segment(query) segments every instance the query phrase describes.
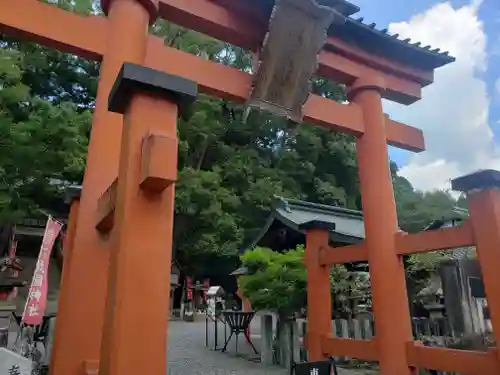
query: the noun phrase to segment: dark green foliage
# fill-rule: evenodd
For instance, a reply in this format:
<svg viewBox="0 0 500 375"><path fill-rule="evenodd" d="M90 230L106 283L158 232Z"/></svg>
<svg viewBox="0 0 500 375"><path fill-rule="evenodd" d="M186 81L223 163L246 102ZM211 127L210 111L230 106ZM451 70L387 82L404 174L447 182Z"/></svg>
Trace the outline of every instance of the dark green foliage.
<svg viewBox="0 0 500 375"><path fill-rule="evenodd" d="M244 295L250 300L253 309L258 310L274 310L282 316L289 316L298 311L306 305L306 273L302 260L304 252L303 246L298 248L282 254L265 248L257 248L244 254L241 258L242 262L249 270L250 275L246 276L241 276L239 280L239 285Z"/></svg>
<svg viewBox="0 0 500 375"><path fill-rule="evenodd" d="M0 223L9 223L14 222L28 215L36 215L36 209L43 208L59 211L64 209L61 199L61 190L57 185L62 181L69 183L81 181L85 164L88 130L90 126L91 112L84 106L89 106L92 99L92 90L84 90L86 95L76 95L74 90L70 89L70 79L76 81L77 73L72 73L79 66L74 59L32 44L18 42L11 39L2 37L2 48L0 54ZM66 99L74 100L78 105L67 102ZM86 85L93 80L86 78Z"/></svg>
<svg viewBox="0 0 500 375"><path fill-rule="evenodd" d="M409 181L397 174L398 170L395 164L391 162L391 169L399 222L401 229L407 232L417 232L426 228L432 221L437 220L457 218L453 210L457 205L457 201L453 198L449 192L438 190L426 193L414 190ZM461 207L465 207L463 197L459 202Z"/></svg>

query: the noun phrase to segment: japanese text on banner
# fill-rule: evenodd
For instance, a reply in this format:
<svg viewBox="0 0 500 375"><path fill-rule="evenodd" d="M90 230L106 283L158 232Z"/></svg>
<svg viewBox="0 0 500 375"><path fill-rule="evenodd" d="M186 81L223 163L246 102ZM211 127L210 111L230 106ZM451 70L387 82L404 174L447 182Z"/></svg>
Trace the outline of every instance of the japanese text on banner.
<svg viewBox="0 0 500 375"><path fill-rule="evenodd" d="M39 256L36 265L31 285L27 299L23 315L22 322L28 325L37 325L41 324L46 309L48 286L48 270L52 249L62 227L62 224L50 217L47 222Z"/></svg>

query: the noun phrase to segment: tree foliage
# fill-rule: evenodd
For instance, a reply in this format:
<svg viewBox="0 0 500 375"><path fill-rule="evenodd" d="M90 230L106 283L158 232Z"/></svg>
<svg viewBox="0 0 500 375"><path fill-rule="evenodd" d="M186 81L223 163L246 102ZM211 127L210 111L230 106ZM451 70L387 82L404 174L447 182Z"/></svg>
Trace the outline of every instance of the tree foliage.
<svg viewBox="0 0 500 375"><path fill-rule="evenodd" d="M283 253L275 252L267 248L258 247L247 252L240 257L249 274L239 277L239 285L243 293L250 301L254 309L275 311L281 316L287 317L299 312L307 306L307 288L306 271L303 261L305 250L302 245ZM349 271L345 265L333 265L330 274L330 288L332 295L332 305L335 315L346 313L352 313L358 303L368 301L370 284L365 272Z"/></svg>
<svg viewBox="0 0 500 375"><path fill-rule="evenodd" d="M299 312L306 304L306 272L302 261L304 250L302 246L284 253L278 253L266 248L256 248L245 253L241 258L243 264L249 271L249 275L239 277L239 285L244 295L248 298L251 303L253 308L257 310L269 310L274 311L283 316L289 316L294 313Z"/></svg>
<svg viewBox="0 0 500 375"><path fill-rule="evenodd" d="M0 168L0 222L14 222L28 215L32 215L40 208L62 208L59 199L61 193L58 182L65 181L69 183L81 180L85 164L87 143L87 134L90 124L91 112L72 103L60 100L63 90L62 86L49 82L52 70L50 62L56 60L39 47L28 44L23 44L8 38L2 38L2 49L0 49L0 158L2 162ZM74 70L76 66L70 67L61 58L60 63L60 72ZM74 90L68 96L75 98ZM79 99L78 104L83 105L83 101ZM56 82L62 78L54 78Z"/></svg>

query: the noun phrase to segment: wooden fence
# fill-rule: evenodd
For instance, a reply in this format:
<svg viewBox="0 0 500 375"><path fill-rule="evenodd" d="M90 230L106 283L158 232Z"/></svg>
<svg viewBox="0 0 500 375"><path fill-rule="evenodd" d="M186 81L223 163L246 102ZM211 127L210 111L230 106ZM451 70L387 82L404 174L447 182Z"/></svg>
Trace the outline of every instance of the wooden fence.
<svg viewBox="0 0 500 375"><path fill-rule="evenodd" d="M455 337L446 318L437 319L419 318L413 318L412 323L414 338L416 340L422 341L424 345L443 347L450 347L458 349L473 349L465 345L461 347L459 344L463 341L464 337ZM338 319L332 320L332 333L341 338L362 339L370 339L374 337L375 333L373 319L369 318L358 318L356 319ZM298 331L293 336L295 342L291 346L300 350L294 350L295 361L303 361L307 360L307 354L303 345L305 333L307 332L307 320L303 319L298 319L294 325L294 330ZM338 364L348 365L353 363L359 366L370 366L368 364L345 357L337 357ZM487 343L486 334L479 337L482 341L481 343L475 343L474 350L481 350L481 344L485 349L493 343ZM445 372L428 371L422 371L420 375L459 375ZM276 353L284 350L275 339L274 346L272 350ZM273 332L271 333L260 332L263 337L271 334L276 337L275 332L276 320L274 317Z"/></svg>
<svg viewBox="0 0 500 375"><path fill-rule="evenodd" d="M420 340L426 345L447 347L454 339L447 319L441 319L433 320L426 318L412 318L412 327L415 340ZM338 319L332 320L332 331L336 336L341 338L362 339L372 339L375 334L375 329L373 319L365 318L359 319ZM357 361L347 357L337 357L336 359L339 364L347 365L355 363L355 366L365 367L367 364L362 361ZM301 337L300 341L301 345L304 341L303 339L307 330L307 320L298 321L299 336ZM420 375L459 375L454 373L421 370ZM301 360L307 360L306 351L302 344L301 356Z"/></svg>

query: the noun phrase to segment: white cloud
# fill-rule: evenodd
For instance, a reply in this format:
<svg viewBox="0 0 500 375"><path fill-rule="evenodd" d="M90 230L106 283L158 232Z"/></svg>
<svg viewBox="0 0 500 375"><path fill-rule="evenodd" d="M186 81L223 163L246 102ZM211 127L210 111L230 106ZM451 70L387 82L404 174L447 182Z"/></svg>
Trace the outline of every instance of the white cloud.
<svg viewBox="0 0 500 375"><path fill-rule="evenodd" d="M500 152L493 143L493 135L488 122L489 99L485 82L476 75L486 70L486 35L476 13L481 2L474 1L468 5L456 9L448 2L437 4L406 22L392 23L389 28L391 33L399 33L402 38L408 38L445 51L456 57L457 61L435 71L435 82L423 90L423 100L407 107L385 101L384 107L393 118L421 128L424 132L427 150L420 154L411 155L409 164L402 168L401 172L417 189L428 190L439 188L449 188L449 180L478 169L500 167Z"/></svg>

